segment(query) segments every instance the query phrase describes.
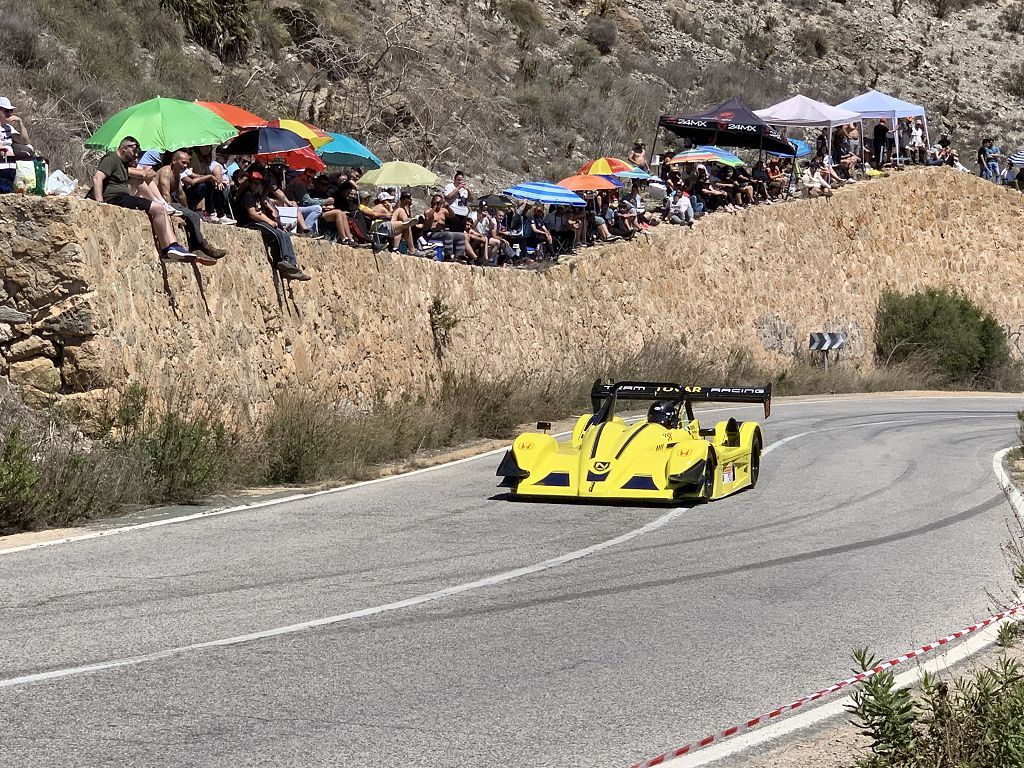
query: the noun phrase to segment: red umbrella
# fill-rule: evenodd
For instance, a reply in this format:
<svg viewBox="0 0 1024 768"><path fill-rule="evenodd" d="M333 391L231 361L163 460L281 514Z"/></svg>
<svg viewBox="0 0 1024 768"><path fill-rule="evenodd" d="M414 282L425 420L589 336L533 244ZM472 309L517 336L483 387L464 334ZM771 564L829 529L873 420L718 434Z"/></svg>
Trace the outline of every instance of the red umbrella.
<svg viewBox="0 0 1024 768"><path fill-rule="evenodd" d="M265 163L276 158L283 158L290 169L295 170L312 169L318 173L327 169L324 161L317 155L312 147L308 146L284 152L258 154L257 157Z"/></svg>

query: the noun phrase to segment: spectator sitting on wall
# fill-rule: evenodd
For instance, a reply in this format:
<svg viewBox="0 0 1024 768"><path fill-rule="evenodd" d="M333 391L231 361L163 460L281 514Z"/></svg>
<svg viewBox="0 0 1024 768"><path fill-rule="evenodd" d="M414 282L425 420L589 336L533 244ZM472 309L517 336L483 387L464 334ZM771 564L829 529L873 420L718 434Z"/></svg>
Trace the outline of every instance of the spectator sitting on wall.
<svg viewBox="0 0 1024 768"><path fill-rule="evenodd" d="M669 215L668 219L671 223L679 225L685 225L692 228L694 220L694 212L691 204L689 195L682 189L678 189L673 195L669 208Z"/></svg>
<svg viewBox="0 0 1024 768"><path fill-rule="evenodd" d="M130 185L132 174L153 174L152 169L143 170L132 168L142 151L137 140L131 136L123 138L116 151L110 152L101 159L94 174L90 196L97 201L147 213L161 259L169 261L185 261L193 259L193 255L175 240L167 212L163 204L131 194Z"/></svg>
<svg viewBox="0 0 1024 768"><path fill-rule="evenodd" d="M321 206L301 206L298 202L288 197L285 191L285 175L287 166L285 160L281 158L273 158L262 172L266 198L276 206L297 208L296 223L297 234L304 235L310 234L323 210Z"/></svg>
<svg viewBox="0 0 1024 768"><path fill-rule="evenodd" d="M543 219L544 226L551 235L552 255L557 257L557 255L571 252L575 238L574 234L568 223L568 214L564 206L550 206L547 214Z"/></svg>
<svg viewBox="0 0 1024 768"><path fill-rule="evenodd" d="M197 262L210 265L226 255L226 251L209 244L203 235L201 228L201 218L197 212L180 203L183 197L181 175L189 167L190 155L186 150L178 150L172 153L169 163L160 168L156 175L156 184L162 198L167 201L183 216L188 242L188 248L195 254Z"/></svg>
<svg viewBox="0 0 1024 768"><path fill-rule="evenodd" d="M236 213L239 226L258 230L274 261L274 266L284 278L303 281L311 279L299 267L290 235L283 228L272 200L266 194L262 172L253 169L246 176L245 186L238 199Z"/></svg>
<svg viewBox="0 0 1024 768"><path fill-rule="evenodd" d="M546 255L553 254L553 236L544 223L544 208L541 204L531 208L527 208L523 218L523 230L527 245L533 245L535 249L536 258L542 258Z"/></svg>
<svg viewBox="0 0 1024 768"><path fill-rule="evenodd" d="M463 172L456 170L452 182L448 183L443 192L444 199L452 214L452 218L448 223L449 230L453 232L463 232L465 228L465 221L470 212L469 204L472 199L472 195L465 181Z"/></svg>
<svg viewBox="0 0 1024 768"><path fill-rule="evenodd" d="M429 238L429 233L444 231L448 228L448 221L453 215L450 209L446 206L444 197L440 193L435 193L431 198L429 207L424 214L425 220L425 226Z"/></svg>
<svg viewBox="0 0 1024 768"><path fill-rule="evenodd" d="M636 217L635 211L630 205L627 200L623 199L618 202L614 217L614 223L610 228L611 233L628 240L632 238L637 232Z"/></svg>
<svg viewBox="0 0 1024 768"><path fill-rule="evenodd" d="M811 197L819 197L817 196L831 197L833 193L832 188L822 173L822 165L816 159L810 165L803 175L802 182Z"/></svg>
<svg viewBox="0 0 1024 768"><path fill-rule="evenodd" d="M413 228L418 223L423 223L423 216L413 217L412 212L412 198L409 192L404 191L400 194L398 206L393 209L390 221L390 234L392 238L392 250L398 251L400 242L404 240L407 246L407 252L411 255L422 257L428 255L417 247L414 240Z"/></svg>
<svg viewBox="0 0 1024 768"><path fill-rule="evenodd" d="M220 223L222 216L229 219L226 199L224 195L226 181L215 173L211 166L213 162L212 147L205 146L195 148L188 171L182 175L181 184L184 188L189 208L199 212L204 220Z"/></svg>

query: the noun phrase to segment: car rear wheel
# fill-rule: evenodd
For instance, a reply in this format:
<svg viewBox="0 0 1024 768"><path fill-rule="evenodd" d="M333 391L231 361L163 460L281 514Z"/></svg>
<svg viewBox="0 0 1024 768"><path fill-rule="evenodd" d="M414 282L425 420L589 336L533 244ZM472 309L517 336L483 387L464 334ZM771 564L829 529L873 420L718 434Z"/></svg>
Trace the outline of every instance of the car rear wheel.
<svg viewBox="0 0 1024 768"><path fill-rule="evenodd" d="M759 475L759 469L762 450L762 442L760 432L755 432L752 440L750 462L750 487L753 488L757 483Z"/></svg>

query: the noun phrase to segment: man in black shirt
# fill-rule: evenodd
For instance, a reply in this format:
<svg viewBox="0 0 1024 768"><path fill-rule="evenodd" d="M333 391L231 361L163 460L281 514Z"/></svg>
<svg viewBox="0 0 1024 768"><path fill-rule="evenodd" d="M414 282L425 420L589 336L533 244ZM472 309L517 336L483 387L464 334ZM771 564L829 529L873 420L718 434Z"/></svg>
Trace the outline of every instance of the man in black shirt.
<svg viewBox="0 0 1024 768"><path fill-rule="evenodd" d="M265 198L263 174L259 171L251 171L247 177L244 190L240 191L235 211L238 226L259 230L265 243L271 251L275 259L275 266L285 279L306 281L311 278L300 270L297 264L297 258L289 235L282 227L275 215L276 211L271 203Z"/></svg>

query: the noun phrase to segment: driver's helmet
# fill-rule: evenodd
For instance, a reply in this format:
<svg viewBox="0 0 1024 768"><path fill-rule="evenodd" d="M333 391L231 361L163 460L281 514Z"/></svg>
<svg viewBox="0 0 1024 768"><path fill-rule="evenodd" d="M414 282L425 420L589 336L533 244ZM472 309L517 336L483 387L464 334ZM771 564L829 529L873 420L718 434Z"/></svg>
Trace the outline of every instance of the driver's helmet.
<svg viewBox="0 0 1024 768"><path fill-rule="evenodd" d="M671 429L678 427L678 406L673 401L655 401L649 409L647 417L648 422L660 424L666 428Z"/></svg>

